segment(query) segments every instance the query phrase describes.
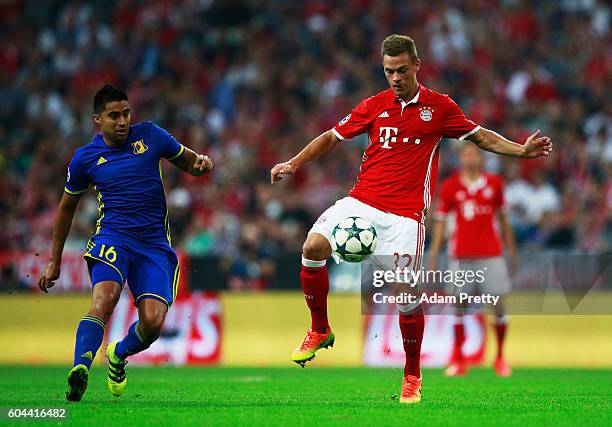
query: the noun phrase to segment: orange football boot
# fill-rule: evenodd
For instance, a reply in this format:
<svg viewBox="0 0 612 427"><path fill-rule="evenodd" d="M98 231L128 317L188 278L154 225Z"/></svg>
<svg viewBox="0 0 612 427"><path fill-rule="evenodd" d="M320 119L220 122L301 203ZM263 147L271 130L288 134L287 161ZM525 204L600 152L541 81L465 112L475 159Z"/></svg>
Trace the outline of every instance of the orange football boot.
<svg viewBox="0 0 612 427"><path fill-rule="evenodd" d="M418 378L412 375L405 375L403 379L402 387L402 391L400 399L400 403L412 404L421 402L421 394L422 378Z"/></svg>

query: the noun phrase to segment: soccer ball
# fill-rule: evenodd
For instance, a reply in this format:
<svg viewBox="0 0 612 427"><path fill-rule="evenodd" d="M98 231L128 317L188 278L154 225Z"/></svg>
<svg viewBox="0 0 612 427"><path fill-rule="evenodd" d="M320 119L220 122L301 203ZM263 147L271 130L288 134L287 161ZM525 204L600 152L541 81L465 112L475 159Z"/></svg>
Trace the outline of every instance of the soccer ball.
<svg viewBox="0 0 612 427"><path fill-rule="evenodd" d="M333 230L331 241L333 250L345 261L355 263L366 260L375 250L377 243L377 234L375 228L366 220L360 217L352 216L341 221Z"/></svg>

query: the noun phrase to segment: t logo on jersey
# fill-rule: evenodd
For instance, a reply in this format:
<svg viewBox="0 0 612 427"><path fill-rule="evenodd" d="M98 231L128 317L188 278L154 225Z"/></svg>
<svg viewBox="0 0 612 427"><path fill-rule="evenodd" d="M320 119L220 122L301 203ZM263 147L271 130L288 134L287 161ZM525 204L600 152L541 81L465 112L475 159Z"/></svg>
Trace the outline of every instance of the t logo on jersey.
<svg viewBox="0 0 612 427"><path fill-rule="evenodd" d="M149 149L148 148L144 143L144 140L142 139L132 143L132 144L134 148L133 154L142 154Z"/></svg>
<svg viewBox="0 0 612 427"><path fill-rule="evenodd" d="M389 149L393 148L389 144L390 142L395 143L397 140L396 136L398 133L398 128L392 127L380 127L380 135L379 142L383 143L382 148Z"/></svg>

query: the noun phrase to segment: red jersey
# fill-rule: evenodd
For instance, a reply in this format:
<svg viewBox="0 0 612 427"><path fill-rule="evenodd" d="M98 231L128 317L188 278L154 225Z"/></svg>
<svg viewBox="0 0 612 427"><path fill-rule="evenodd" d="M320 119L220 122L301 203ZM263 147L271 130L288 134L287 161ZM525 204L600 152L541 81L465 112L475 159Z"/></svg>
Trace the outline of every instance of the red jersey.
<svg viewBox="0 0 612 427"><path fill-rule="evenodd" d="M349 195L377 209L413 219L422 222L430 206L437 178L439 145L443 137L456 138L462 140L481 128L466 117L457 104L446 95L440 94L419 84L419 89L414 98L407 102L396 97L391 88L363 101L333 128L332 132L340 139L349 139L365 132L369 134L369 144L363 155L363 159L357 181Z"/></svg>
<svg viewBox="0 0 612 427"><path fill-rule="evenodd" d="M480 258L501 256L502 252L501 240L496 227L495 216L504 205L503 182L501 177L493 174L485 173L471 185L466 186L458 172L442 182L440 189L435 215L437 219L443 219L451 211L456 212L456 226L450 238L448 247L450 255L455 258Z"/></svg>

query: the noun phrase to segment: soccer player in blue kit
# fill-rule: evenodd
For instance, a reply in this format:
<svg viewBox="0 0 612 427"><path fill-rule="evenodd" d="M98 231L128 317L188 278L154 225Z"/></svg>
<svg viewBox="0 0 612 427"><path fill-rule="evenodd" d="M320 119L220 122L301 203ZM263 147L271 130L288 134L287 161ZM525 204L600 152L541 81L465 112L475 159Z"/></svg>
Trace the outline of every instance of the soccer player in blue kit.
<svg viewBox="0 0 612 427"><path fill-rule="evenodd" d="M37 285L46 293L59 276L62 252L78 202L91 183L97 194L99 215L95 233L89 241L85 255L93 289L92 305L78 325L74 356L74 366L68 376L67 401L80 401L86 389L90 367L103 339L105 326L118 302L123 287L127 281L138 309L139 320L132 324L122 341L109 343L106 351L109 362L108 388L113 395L121 396L127 383L125 368L127 357L145 350L159 337L167 311L176 296L179 278L179 268L177 256L171 246L168 215L162 179L162 157L193 176L199 176L213 169L212 161L207 156L196 153L182 145L165 130L150 122L130 125L130 108L126 93L108 84L95 94L93 120L102 130L90 143L77 149L69 165L65 190L60 202L53 232L53 242L50 260Z"/></svg>

